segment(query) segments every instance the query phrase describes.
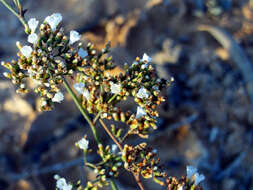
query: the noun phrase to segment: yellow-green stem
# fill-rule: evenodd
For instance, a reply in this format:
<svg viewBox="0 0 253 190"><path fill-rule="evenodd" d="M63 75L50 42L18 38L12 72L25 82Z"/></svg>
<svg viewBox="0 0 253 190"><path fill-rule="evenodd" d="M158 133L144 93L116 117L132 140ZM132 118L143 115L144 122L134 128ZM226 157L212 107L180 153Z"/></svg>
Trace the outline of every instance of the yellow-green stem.
<svg viewBox="0 0 253 190"><path fill-rule="evenodd" d="M112 189L113 190L117 190L118 189L113 179L111 179L110 182Z"/></svg>
<svg viewBox="0 0 253 190"><path fill-rule="evenodd" d="M95 128L95 126L84 109L79 101L77 97L70 86L69 85L66 79L64 77L63 82L64 86L68 92L71 96L74 102L83 116L85 118L89 125L92 130L94 136L97 143L98 144L102 144L97 132Z"/></svg>
<svg viewBox="0 0 253 190"><path fill-rule="evenodd" d="M63 77L63 82L64 86L68 92L71 96L74 102L80 111L83 116L86 120L91 128L96 141L98 145L101 144L102 144L97 132L97 131L94 124L93 123L84 109L81 104L77 97L70 86L69 85L66 79L64 78ZM110 183L113 190L118 190L118 189L114 181L112 180L114 179L110 179Z"/></svg>

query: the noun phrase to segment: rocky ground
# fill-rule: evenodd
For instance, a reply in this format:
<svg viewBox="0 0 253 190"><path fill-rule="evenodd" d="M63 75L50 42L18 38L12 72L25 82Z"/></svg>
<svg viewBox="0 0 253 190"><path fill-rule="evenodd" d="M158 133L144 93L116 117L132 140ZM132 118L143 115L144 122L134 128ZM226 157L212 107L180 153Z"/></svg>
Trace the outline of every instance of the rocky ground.
<svg viewBox="0 0 253 190"><path fill-rule="evenodd" d="M41 1L23 0L24 7L28 9L27 18L35 17L42 21L46 16L56 12L62 13L64 20L63 24L67 31L74 29L82 33L84 43L90 41L96 45L97 49L103 48L106 42L111 41L113 58L118 65L117 73L125 62L131 63L136 56L141 56L144 52L151 55L158 74L162 77L174 76L175 81L168 91L164 92L169 100L160 109L159 129L150 137L149 143L158 149L162 162L167 169L169 174L177 176L185 174L185 166L190 164L196 166L207 177L203 185L204 189L240 190L253 189L253 153L252 149L253 139L253 103L250 96L250 90L247 86L249 82L246 78L250 74L241 69L245 63L237 59L243 52L248 58L249 62L253 62L253 3L249 0L240 1L190 0L83 0L45 0ZM75 181L81 177L83 183L94 174L82 166L81 152L74 146L75 142L85 134L91 137L89 129L68 95L65 102L57 105L53 111L44 113L37 112L37 97L32 92L25 96L15 94L15 86L7 79L0 75L0 189L17 190L31 190L56 189L53 176L56 172L70 180ZM15 45L16 41L26 42L22 27L16 18L0 5L0 59L6 61L14 58L17 51ZM199 25L218 26L224 28L240 46L242 51L232 51L227 47L222 45L216 37L199 30ZM123 173L118 183L124 189L136 189L133 181L127 174ZM159 189L155 184L145 181L145 185L151 189ZM103 135L105 143L112 143L107 136ZM128 143L135 142L135 138L131 138ZM1 74L4 68L0 67Z"/></svg>

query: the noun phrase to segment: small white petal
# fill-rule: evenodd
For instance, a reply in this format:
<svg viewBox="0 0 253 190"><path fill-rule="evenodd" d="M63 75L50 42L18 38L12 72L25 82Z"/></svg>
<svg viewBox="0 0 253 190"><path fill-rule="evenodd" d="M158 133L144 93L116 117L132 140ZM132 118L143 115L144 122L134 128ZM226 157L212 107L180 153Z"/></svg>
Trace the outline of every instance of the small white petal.
<svg viewBox="0 0 253 190"><path fill-rule="evenodd" d="M83 94L83 95L88 101L90 98L90 94L88 90L86 89L84 89Z"/></svg>
<svg viewBox="0 0 253 190"><path fill-rule="evenodd" d="M147 62L147 63L151 62L152 58L150 57L145 53L144 54L141 60L143 62Z"/></svg>
<svg viewBox="0 0 253 190"><path fill-rule="evenodd" d="M86 138L83 138L76 143L79 148L83 150L87 150L88 148L89 142L90 141L86 140Z"/></svg>
<svg viewBox="0 0 253 190"><path fill-rule="evenodd" d="M122 85L118 84L111 83L111 85L110 89L113 94L119 94L121 91L121 86Z"/></svg>
<svg viewBox="0 0 253 190"><path fill-rule="evenodd" d="M23 46L20 50L23 55L27 58L29 58L31 56L33 49L29 46Z"/></svg>
<svg viewBox="0 0 253 190"><path fill-rule="evenodd" d="M60 179L60 177L57 173L56 175L55 173L54 178L56 180Z"/></svg>
<svg viewBox="0 0 253 190"><path fill-rule="evenodd" d="M21 83L20 88L24 89L25 88L25 84L22 84Z"/></svg>
<svg viewBox="0 0 253 190"><path fill-rule="evenodd" d="M61 179L58 179L56 183L56 187L60 189L63 189L64 186L68 184L67 183L65 179L63 178L59 178Z"/></svg>
<svg viewBox="0 0 253 190"><path fill-rule="evenodd" d="M46 106L47 105L47 101L42 101L41 106Z"/></svg>
<svg viewBox="0 0 253 190"><path fill-rule="evenodd" d="M194 185L196 185L196 186L201 182L205 180L205 176L203 174L195 173L194 178Z"/></svg>
<svg viewBox="0 0 253 190"><path fill-rule="evenodd" d="M53 102L58 102L59 103L63 101L64 100L64 96L62 92L57 92L52 99Z"/></svg>
<svg viewBox="0 0 253 190"><path fill-rule="evenodd" d="M87 51L86 51L82 48L80 48L79 52L78 50L78 54L81 58L85 58L88 54Z"/></svg>
<svg viewBox="0 0 253 190"><path fill-rule="evenodd" d="M196 168L192 166L187 166L186 169L187 178L190 179L191 179L193 175L197 172L197 168Z"/></svg>
<svg viewBox="0 0 253 190"><path fill-rule="evenodd" d="M7 78L8 78L10 74L6 72L4 72L3 75Z"/></svg>
<svg viewBox="0 0 253 190"><path fill-rule="evenodd" d="M57 177L55 174L55 178L58 178L56 183L56 187L60 190L72 190L72 185L67 183L65 179L63 178L59 178L58 174Z"/></svg>
<svg viewBox="0 0 253 190"><path fill-rule="evenodd" d="M37 34L33 33L29 35L28 38L28 42L33 44L37 43L38 38Z"/></svg>
<svg viewBox="0 0 253 190"><path fill-rule="evenodd" d="M45 22L47 22L50 26L53 32L54 31L55 31L58 25L62 20L62 15L59 13L55 13L50 16L46 17Z"/></svg>
<svg viewBox="0 0 253 190"><path fill-rule="evenodd" d="M80 40L81 36L77 31L72 30L71 32L70 30L70 42L68 43L73 44L76 42Z"/></svg>
<svg viewBox="0 0 253 190"><path fill-rule="evenodd" d="M137 97L143 99L144 98L148 98L149 96L149 92L147 91L148 90L143 87L141 87L136 95Z"/></svg>
<svg viewBox="0 0 253 190"><path fill-rule="evenodd" d="M84 90L85 84L81 82L82 83L78 83L74 84L74 87L78 93L79 94L83 94Z"/></svg>
<svg viewBox="0 0 253 190"><path fill-rule="evenodd" d="M142 117L146 115L146 113L144 109L142 107L138 106L137 109L136 117L137 119Z"/></svg>
<svg viewBox="0 0 253 190"><path fill-rule="evenodd" d="M118 148L116 144L113 144L111 150L112 148L112 153L116 153Z"/></svg>
<svg viewBox="0 0 253 190"><path fill-rule="evenodd" d="M109 172L109 175L112 176L113 176L113 172Z"/></svg>
<svg viewBox="0 0 253 190"><path fill-rule="evenodd" d="M39 21L34 18L32 18L28 21L28 25L31 30L32 33L34 33L39 23Z"/></svg>
<svg viewBox="0 0 253 190"><path fill-rule="evenodd" d="M48 83L44 83L45 86L48 87L51 85Z"/></svg>

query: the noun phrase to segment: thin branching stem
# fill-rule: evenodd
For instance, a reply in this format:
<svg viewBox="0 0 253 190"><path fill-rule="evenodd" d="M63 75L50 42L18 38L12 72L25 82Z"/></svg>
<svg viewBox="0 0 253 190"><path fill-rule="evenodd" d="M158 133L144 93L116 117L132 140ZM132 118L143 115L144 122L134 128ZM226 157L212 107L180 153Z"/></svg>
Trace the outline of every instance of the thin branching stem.
<svg viewBox="0 0 253 190"><path fill-rule="evenodd" d="M123 151L123 147L122 146L117 140L106 125L102 119L99 119L99 121L100 123L108 134L117 146L119 147L120 151Z"/></svg>
<svg viewBox="0 0 253 190"><path fill-rule="evenodd" d="M1 3L9 10L17 17L24 26L25 27L25 31L28 35L29 33L29 27L26 21L21 13L20 14L15 11L6 1L7 0L0 0Z"/></svg>
<svg viewBox="0 0 253 190"><path fill-rule="evenodd" d="M110 181L110 182L112 189L113 190L117 190L118 189L116 185L116 184L112 178Z"/></svg>
<svg viewBox="0 0 253 190"><path fill-rule="evenodd" d="M123 151L123 148L120 142L117 141L117 140L106 125L102 119L99 119L100 124L102 125L105 130L114 142L117 145L121 152ZM138 185L141 190L145 190L145 189L140 179L140 178L139 174L135 174L133 171L132 173Z"/></svg>
<svg viewBox="0 0 253 190"><path fill-rule="evenodd" d="M93 123L84 109L81 104L77 97L70 86L69 85L66 79L64 78L63 77L63 82L64 86L68 92L71 96L74 102L83 116L85 118L89 125L92 130L93 134L98 145L101 144L102 144L97 132L97 131L94 124ZM110 179L110 183L113 190L118 190L118 189L115 183L112 179Z"/></svg>

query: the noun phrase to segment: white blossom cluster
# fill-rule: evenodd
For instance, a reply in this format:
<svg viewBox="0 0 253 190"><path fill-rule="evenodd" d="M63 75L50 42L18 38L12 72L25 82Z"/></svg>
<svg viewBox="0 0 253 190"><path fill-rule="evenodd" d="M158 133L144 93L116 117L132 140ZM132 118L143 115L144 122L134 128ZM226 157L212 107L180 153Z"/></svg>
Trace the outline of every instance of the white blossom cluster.
<svg viewBox="0 0 253 190"><path fill-rule="evenodd" d="M78 94L81 95L83 95L88 101L90 98L90 93L88 89L86 87L85 89L85 84L81 82L79 83L74 84L74 87Z"/></svg>
<svg viewBox="0 0 253 190"><path fill-rule="evenodd" d="M38 35L35 33L39 22L36 18L31 18L28 22L29 29L31 30L31 34L28 37L28 42L32 44L36 44L38 40ZM45 20L43 21L48 24L49 24L53 32L54 31L55 31L57 27L60 23L62 20L62 15L59 13L55 13L50 16L47 16ZM69 44L71 45L80 40L81 36L77 31L72 30L71 32L70 30L70 40ZM27 58L31 58L30 57L33 51L31 46L23 46L20 50L23 55ZM87 56L87 52L85 51L81 48L79 51L81 57L83 57Z"/></svg>
<svg viewBox="0 0 253 190"><path fill-rule="evenodd" d="M197 168L196 168L192 166L187 166L186 168L187 178L194 181L194 185L196 185L196 186L201 182L205 180L205 176L203 174L199 174Z"/></svg>
<svg viewBox="0 0 253 190"><path fill-rule="evenodd" d="M80 149L84 150L87 150L88 149L89 141L85 138L80 139L77 143L76 141L76 147L77 145Z"/></svg>
<svg viewBox="0 0 253 190"><path fill-rule="evenodd" d="M53 177L57 180L56 183L56 187L60 190L72 190L73 186L71 185L73 184L67 183L66 179L59 176L60 175L56 175Z"/></svg>

